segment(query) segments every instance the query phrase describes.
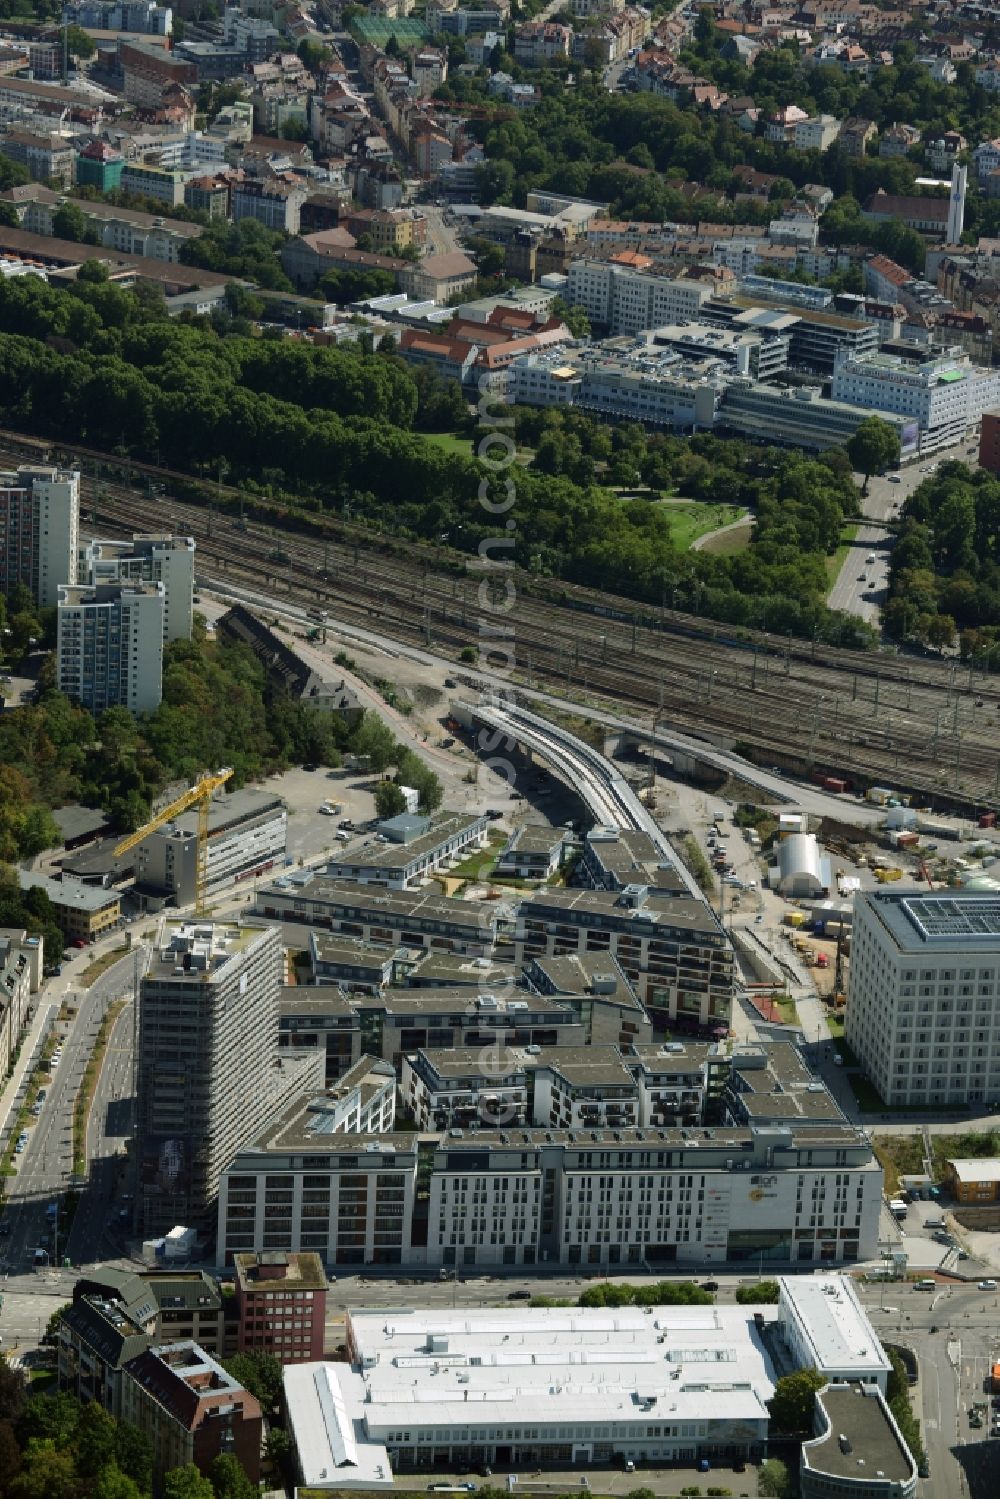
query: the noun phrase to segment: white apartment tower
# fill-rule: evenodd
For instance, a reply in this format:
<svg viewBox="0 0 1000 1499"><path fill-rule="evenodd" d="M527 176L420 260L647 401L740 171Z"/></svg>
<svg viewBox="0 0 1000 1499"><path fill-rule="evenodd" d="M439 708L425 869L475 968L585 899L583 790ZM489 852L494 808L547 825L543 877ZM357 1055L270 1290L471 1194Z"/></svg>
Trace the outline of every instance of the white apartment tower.
<svg viewBox="0 0 1000 1499"><path fill-rule="evenodd" d="M856 896L845 1038L888 1106L924 1107L1000 1100L1000 897L993 893L935 892L892 892L880 890Z"/></svg>
<svg viewBox="0 0 1000 1499"><path fill-rule="evenodd" d="M57 605L59 585L75 583L78 541L80 473L48 467L22 466L15 472L0 472L0 592L9 593L19 582L28 588L41 608Z"/></svg>
<svg viewBox="0 0 1000 1499"><path fill-rule="evenodd" d="M131 583L90 586L62 585L58 591L57 646L57 675L59 688L96 715L111 707L123 705L135 713L153 712L160 703L162 691L164 584Z"/></svg>
<svg viewBox="0 0 1000 1499"><path fill-rule="evenodd" d="M140 1187L138 1191L141 1230L146 1236L165 1233L178 1224L207 1228L212 1223L221 1172L286 1097L288 1087L322 1089L321 1058L277 1060L278 998L283 972L281 933L275 925L174 920L163 923L140 993L137 1064Z"/></svg>
<svg viewBox="0 0 1000 1499"><path fill-rule="evenodd" d="M164 592L163 643L191 637L195 575L195 543L193 537L164 534L133 535L131 542L94 539L80 548L79 582L94 585L134 582L163 583Z"/></svg>
<svg viewBox="0 0 1000 1499"><path fill-rule="evenodd" d="M964 225L967 177L967 168L956 163L953 167L949 199L949 207L945 243L949 245L956 245L960 243Z"/></svg>

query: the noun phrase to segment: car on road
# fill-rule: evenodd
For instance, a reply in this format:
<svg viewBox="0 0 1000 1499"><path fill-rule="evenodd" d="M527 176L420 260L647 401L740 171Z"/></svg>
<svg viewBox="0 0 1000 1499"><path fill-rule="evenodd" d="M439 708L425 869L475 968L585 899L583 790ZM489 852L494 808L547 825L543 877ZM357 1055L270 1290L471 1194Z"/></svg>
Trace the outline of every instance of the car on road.
<svg viewBox="0 0 1000 1499"><path fill-rule="evenodd" d="M510 1300L530 1300L532 1293L525 1289L520 1290L515 1290L509 1293L507 1299Z"/></svg>
<svg viewBox="0 0 1000 1499"><path fill-rule="evenodd" d="M323 815L332 816L336 815L334 808L328 803L324 802L319 807L319 813Z"/></svg>
<svg viewBox="0 0 1000 1499"><path fill-rule="evenodd" d="M901 483L901 477L896 474L891 474L887 476L888 482L897 484Z"/></svg>
<svg viewBox="0 0 1000 1499"><path fill-rule="evenodd" d="M71 947L78 950L84 949L88 945L85 939L81 938L72 939Z"/></svg>
<svg viewBox="0 0 1000 1499"><path fill-rule="evenodd" d="M998 1289L998 1281L991 1279L984 1279L978 1283L978 1289L986 1291L994 1291Z"/></svg>
<svg viewBox="0 0 1000 1499"><path fill-rule="evenodd" d="M713 1293L719 1291L719 1283L713 1280L707 1280L707 1281L700 1283L700 1289L706 1292Z"/></svg>

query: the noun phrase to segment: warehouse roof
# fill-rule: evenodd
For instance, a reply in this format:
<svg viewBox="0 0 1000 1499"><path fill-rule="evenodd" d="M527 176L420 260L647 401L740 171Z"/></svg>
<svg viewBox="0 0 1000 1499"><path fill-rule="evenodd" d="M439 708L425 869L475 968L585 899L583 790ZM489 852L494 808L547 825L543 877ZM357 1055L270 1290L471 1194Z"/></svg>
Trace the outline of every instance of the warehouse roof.
<svg viewBox="0 0 1000 1499"><path fill-rule="evenodd" d="M1000 1181L1000 1158L996 1157L975 1159L949 1159L948 1163L958 1181L962 1184L996 1182Z"/></svg>

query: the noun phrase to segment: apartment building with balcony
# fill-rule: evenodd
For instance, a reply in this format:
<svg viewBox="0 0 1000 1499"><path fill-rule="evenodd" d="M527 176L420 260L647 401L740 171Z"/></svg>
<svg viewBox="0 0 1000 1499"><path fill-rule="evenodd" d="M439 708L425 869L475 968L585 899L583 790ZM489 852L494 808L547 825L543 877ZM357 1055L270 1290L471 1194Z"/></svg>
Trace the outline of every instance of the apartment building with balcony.
<svg viewBox="0 0 1000 1499"><path fill-rule="evenodd" d="M79 521L79 472L48 467L23 465L15 471L0 472L0 592L10 594L19 582L27 588L41 608L54 607L58 602L59 586L76 582Z"/></svg>
<svg viewBox="0 0 1000 1499"><path fill-rule="evenodd" d="M161 701L165 594L163 583L127 583L96 585L63 585L58 588L57 623L57 679L60 690L97 716L109 707L122 706L135 713L153 712Z"/></svg>
<svg viewBox="0 0 1000 1499"><path fill-rule="evenodd" d="M164 592L163 627L163 643L190 638L193 621L193 601L195 578L195 543L193 537L162 534L133 535L131 542L91 539L80 549L77 576L80 582L91 586L129 582L162 583Z"/></svg>
<svg viewBox="0 0 1000 1499"><path fill-rule="evenodd" d="M664 895L642 886L630 886L619 892L545 889L525 896L518 909L515 933L515 960L521 964L536 957L610 952L631 982L650 1016L673 1030L724 1032L728 1029L733 987L733 957L731 945L711 907L689 896Z"/></svg>

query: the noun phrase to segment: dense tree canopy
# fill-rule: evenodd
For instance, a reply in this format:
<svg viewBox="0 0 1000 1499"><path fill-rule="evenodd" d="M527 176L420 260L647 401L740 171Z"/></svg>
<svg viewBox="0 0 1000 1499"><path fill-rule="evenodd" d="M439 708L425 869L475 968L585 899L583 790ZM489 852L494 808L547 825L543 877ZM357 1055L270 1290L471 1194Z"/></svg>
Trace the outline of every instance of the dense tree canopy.
<svg viewBox="0 0 1000 1499"><path fill-rule="evenodd" d="M993 669L1000 665L1000 479L983 470L970 470L965 464L951 459L920 484L903 506L899 539L891 555L889 596L884 612L885 629L899 639L917 639L935 646L950 645L959 633L963 657L988 658Z"/></svg>

